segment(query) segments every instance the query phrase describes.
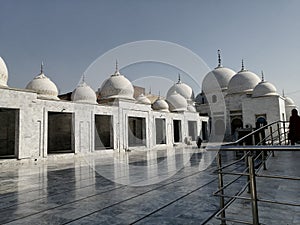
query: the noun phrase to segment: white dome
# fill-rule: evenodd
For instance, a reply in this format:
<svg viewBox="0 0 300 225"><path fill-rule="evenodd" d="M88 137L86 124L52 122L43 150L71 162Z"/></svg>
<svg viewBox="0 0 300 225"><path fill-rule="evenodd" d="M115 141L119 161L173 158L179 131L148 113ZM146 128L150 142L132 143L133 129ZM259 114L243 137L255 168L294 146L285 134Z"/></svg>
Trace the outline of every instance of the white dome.
<svg viewBox="0 0 300 225"><path fill-rule="evenodd" d="M293 100L289 97L285 97L285 102L286 106L295 106L295 104Z"/></svg>
<svg viewBox="0 0 300 225"><path fill-rule="evenodd" d="M203 80L202 85L202 89L204 93L209 93L222 90L226 90L228 87L229 82L231 79L231 78L237 73L232 70L231 69L220 66L210 72L206 74L206 75Z"/></svg>
<svg viewBox="0 0 300 225"><path fill-rule="evenodd" d="M228 85L228 94L241 93L243 93L253 91L253 90L258 83L260 82L260 78L254 73L247 70L243 70L243 69L235 75L233 76Z"/></svg>
<svg viewBox="0 0 300 225"><path fill-rule="evenodd" d="M196 110L194 106L190 104L187 106L187 110L190 112L196 112Z"/></svg>
<svg viewBox="0 0 300 225"><path fill-rule="evenodd" d="M193 100L194 98L194 93L191 87L186 84L182 82L181 83L180 77L178 81L178 82L173 85L168 91L167 93L167 97L169 96L175 91L179 94L183 96L186 100Z"/></svg>
<svg viewBox="0 0 300 225"><path fill-rule="evenodd" d="M8 71L6 65L6 64L2 58L0 56L0 87L2 86L7 87L8 75Z"/></svg>
<svg viewBox="0 0 300 225"><path fill-rule="evenodd" d="M96 94L92 88L83 81L84 82L80 83L72 93L71 98L72 101L77 102L89 103L96 104L97 102L96 103L97 97L96 99Z"/></svg>
<svg viewBox="0 0 300 225"><path fill-rule="evenodd" d="M30 82L27 84L26 89L34 90L38 94L38 98L44 99L48 99L59 100L58 95L58 90L56 86L49 78L45 76L45 75L41 70L41 73L37 76Z"/></svg>
<svg viewBox="0 0 300 225"><path fill-rule="evenodd" d="M153 103L152 107L155 111L156 110L167 112L169 111L169 107L168 103L164 100L160 98L159 98Z"/></svg>
<svg viewBox="0 0 300 225"><path fill-rule="evenodd" d="M100 94L102 99L113 99L117 98L124 99L128 99L133 100L134 89L133 86L129 80L122 75L120 74L118 70L116 70L116 72L103 82L103 83L99 91Z"/></svg>
<svg viewBox="0 0 300 225"><path fill-rule="evenodd" d="M136 99L138 103L150 105L151 103L151 102L147 97L142 94L140 94Z"/></svg>
<svg viewBox="0 0 300 225"><path fill-rule="evenodd" d="M278 96L277 90L275 86L267 81L263 81L256 85L256 86L253 90L252 98L253 97L273 96Z"/></svg>
<svg viewBox="0 0 300 225"><path fill-rule="evenodd" d="M183 96L179 94L175 91L167 97L167 103L168 101L170 111L172 112L176 111L177 112L182 111L186 111L187 109L187 101Z"/></svg>

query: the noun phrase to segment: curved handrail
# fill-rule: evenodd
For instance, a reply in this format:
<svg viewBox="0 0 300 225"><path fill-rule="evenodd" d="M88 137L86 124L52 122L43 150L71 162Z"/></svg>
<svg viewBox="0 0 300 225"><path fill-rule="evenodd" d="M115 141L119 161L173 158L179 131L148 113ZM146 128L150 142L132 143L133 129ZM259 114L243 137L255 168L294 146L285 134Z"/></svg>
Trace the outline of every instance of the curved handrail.
<svg viewBox="0 0 300 225"><path fill-rule="evenodd" d="M285 121L277 120L279 121L275 121L261 127L257 129L256 129L250 133L237 140L233 142L227 143L221 146L233 145L237 145L242 142L246 140L248 138L261 132L261 131L266 129L276 124L280 124L280 123L284 124L289 123L289 121Z"/></svg>

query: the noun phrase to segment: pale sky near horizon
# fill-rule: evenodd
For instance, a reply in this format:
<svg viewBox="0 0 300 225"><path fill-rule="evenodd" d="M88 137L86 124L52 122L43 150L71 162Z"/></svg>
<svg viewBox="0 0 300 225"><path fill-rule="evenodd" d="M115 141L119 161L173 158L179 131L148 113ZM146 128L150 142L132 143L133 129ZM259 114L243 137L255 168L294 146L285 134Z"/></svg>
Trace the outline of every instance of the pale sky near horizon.
<svg viewBox="0 0 300 225"><path fill-rule="evenodd" d="M204 1L192 0L97 0L24 0L0 0L0 56L6 61L9 71L9 86L13 87L22 88L39 73L40 63L44 61L46 74L55 82L61 93L72 91L91 63L111 49L127 43L146 40L157 40L174 43L190 50L201 58L210 69L217 66L217 48L222 50L222 64L236 71L240 71L242 58L244 59L246 68L260 76L262 69L267 80L275 85L280 94L284 88L285 93L290 97L300 106L300 5L300 1L294 0L257 0L253 1L239 0L208 0ZM163 73L169 73L167 78L176 82L179 70L162 66L143 65L131 66L120 71L131 80L139 79L139 76L159 76ZM99 84L90 78L94 90L101 86L101 80L111 74L103 74L99 70ZM201 81L205 73L197 75L196 80L201 89ZM115 61L108 66L113 74ZM159 88L152 87L157 93Z"/></svg>

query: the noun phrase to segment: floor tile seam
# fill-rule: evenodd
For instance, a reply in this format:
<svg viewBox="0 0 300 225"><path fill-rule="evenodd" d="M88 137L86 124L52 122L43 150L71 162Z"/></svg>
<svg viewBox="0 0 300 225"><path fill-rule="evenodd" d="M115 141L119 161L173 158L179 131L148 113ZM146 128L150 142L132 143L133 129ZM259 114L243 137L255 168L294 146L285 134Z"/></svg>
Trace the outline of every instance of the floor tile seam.
<svg viewBox="0 0 300 225"><path fill-rule="evenodd" d="M149 190L140 194L136 195L131 197L118 202L108 206L102 208L98 210L92 212L88 214L75 219L67 222L63 225L68 224L81 219L83 218L91 215L104 210L115 206L131 200L141 196L149 193L162 187L157 187L157 188ZM207 183L203 185L202 185L195 190L192 191L192 193L211 183L216 180L218 179L216 178L214 178L214 179ZM187 195L192 194L190 193L186 194L184 195Z"/></svg>
<svg viewBox="0 0 300 225"><path fill-rule="evenodd" d="M66 205L73 204L80 201L85 200L89 198L95 197L95 196L103 194L104 193L99 193L101 194L97 194L82 198L83 199L78 199L74 201L50 208L40 211L39 212L24 216L11 221L8 222L10 222L18 220L32 216L38 214L51 210L61 207L65 206ZM204 171L199 171L184 177L182 177L176 180L159 186L149 190L143 193L137 195L136 197L146 194L152 191L157 190L160 188L167 186L176 182L184 179L188 177L196 175ZM112 191L118 189L125 188L128 186L122 186L120 187L115 189L109 190ZM111 206L106 206L109 207ZM109 192L108 190L107 192Z"/></svg>

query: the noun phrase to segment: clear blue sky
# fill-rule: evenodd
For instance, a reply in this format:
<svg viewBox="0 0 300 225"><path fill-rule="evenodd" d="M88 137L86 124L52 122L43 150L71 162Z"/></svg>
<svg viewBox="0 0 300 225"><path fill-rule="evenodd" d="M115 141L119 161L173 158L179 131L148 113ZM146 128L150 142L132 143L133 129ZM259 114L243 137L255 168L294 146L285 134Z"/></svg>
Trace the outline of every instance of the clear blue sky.
<svg viewBox="0 0 300 225"><path fill-rule="evenodd" d="M45 61L45 73L55 82L62 93L72 91L83 73L92 62L100 56L111 49L125 43L142 40L162 40L176 43L190 49L202 58L211 69L217 65L216 49L222 49L223 65L236 71L240 70L241 58L245 60L246 68L258 74L263 70L266 79L275 85L281 94L282 88L300 106L300 1L272 0L257 1L229 0L224 1L206 0L92 0L0 0L0 54L6 61L9 71L9 86L13 87L24 88L31 79L38 74L41 60ZM92 87L100 87L100 82ZM200 79L206 74L199 74Z"/></svg>

